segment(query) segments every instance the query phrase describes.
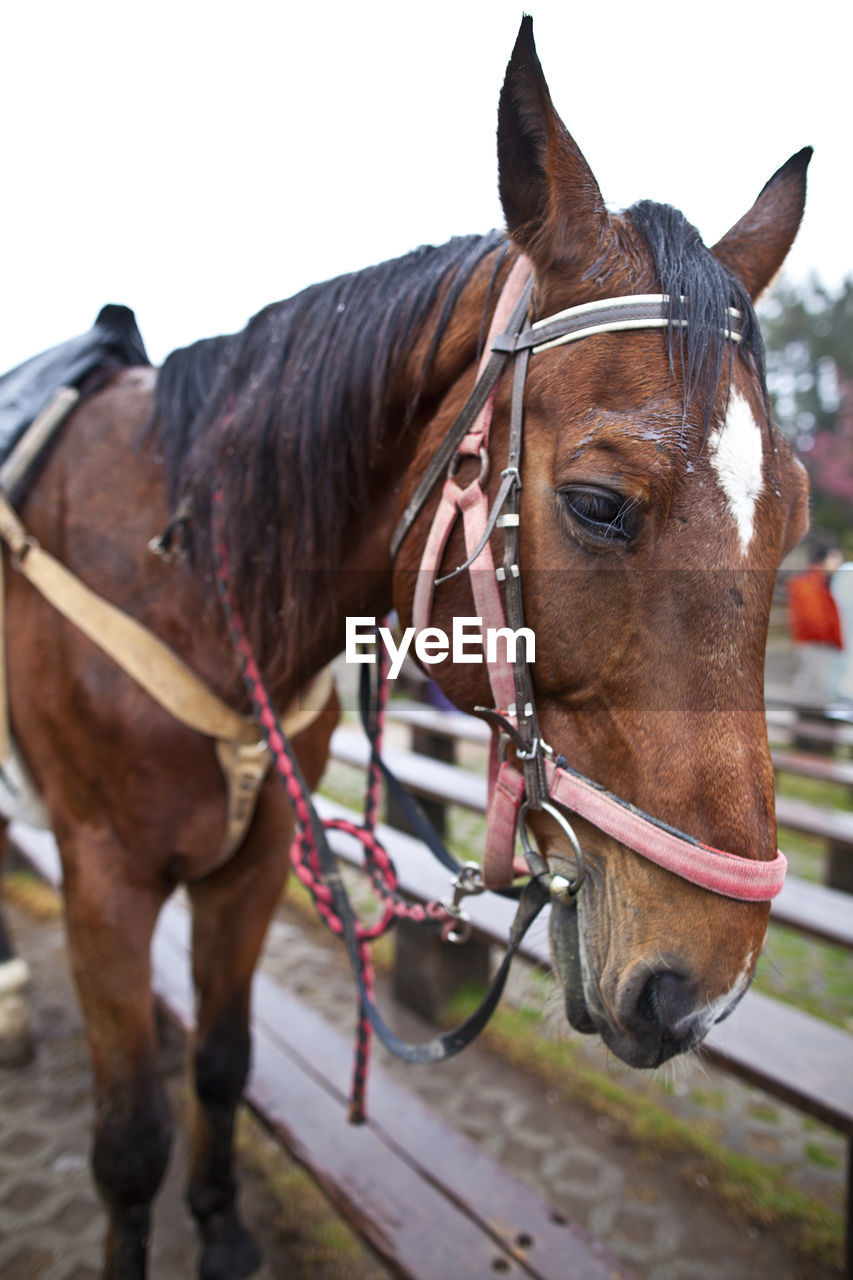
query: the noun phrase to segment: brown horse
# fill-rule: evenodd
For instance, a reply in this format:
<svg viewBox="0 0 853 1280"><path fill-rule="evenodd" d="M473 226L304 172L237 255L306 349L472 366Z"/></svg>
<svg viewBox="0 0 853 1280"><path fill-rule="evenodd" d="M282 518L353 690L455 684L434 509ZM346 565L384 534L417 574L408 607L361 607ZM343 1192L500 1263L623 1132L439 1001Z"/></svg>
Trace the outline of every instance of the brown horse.
<svg viewBox="0 0 853 1280"><path fill-rule="evenodd" d="M508 70L499 110L499 181L509 234L463 239L312 288L259 314L241 334L175 352L161 369L119 372L74 410L21 511L30 531L96 590L150 627L237 708L247 707L213 584L210 496L221 480L237 602L277 706L342 649L347 616L382 615L394 603L406 623L436 492L391 561L390 538L400 512L471 387L479 348L502 284L522 250L534 265L534 316L621 295L687 297L690 324L592 336L533 355L526 384L520 554L527 622L537 637L533 681L543 736L577 768L630 803L718 848L761 862L775 856L774 785L762 711L763 652L776 567L806 527L806 477L768 417L761 344L751 304L780 268L803 214L807 153L798 154L768 182L751 209L712 250L674 209L646 202L610 215L585 160L554 111L525 19ZM210 741L181 727L11 571L7 575L13 729L46 802L64 863L69 951L91 1043L97 1103L93 1169L109 1213L105 1274L118 1280L144 1275L149 1208L165 1167L171 1127L157 1068L148 950L156 915L176 883L186 883L194 912L193 969L200 1001L194 1060L199 1109L188 1197L203 1234L202 1276L248 1275L257 1256L235 1213L231 1129L248 1064L247 992L266 926L284 882L292 818L282 791L268 778L245 843L224 867L214 865L223 830L224 790ZM693 1043L746 989L764 936L769 908L707 893L578 820L588 871L577 904L554 904L551 935L572 1025L597 1030L626 1062L648 1066ZM490 701L483 667L463 663L430 668L460 708ZM436 588L433 621L450 631L452 616L475 614L465 576ZM309 781L320 776L334 707L299 745ZM511 388L504 378L494 399L493 456L505 456ZM564 852L558 829L533 818L542 851L558 863ZM724 334L729 307L741 312L741 341L735 346ZM455 531L441 565L446 573L465 558ZM146 549L166 527L169 564ZM487 485L493 497L502 478L494 464Z"/></svg>

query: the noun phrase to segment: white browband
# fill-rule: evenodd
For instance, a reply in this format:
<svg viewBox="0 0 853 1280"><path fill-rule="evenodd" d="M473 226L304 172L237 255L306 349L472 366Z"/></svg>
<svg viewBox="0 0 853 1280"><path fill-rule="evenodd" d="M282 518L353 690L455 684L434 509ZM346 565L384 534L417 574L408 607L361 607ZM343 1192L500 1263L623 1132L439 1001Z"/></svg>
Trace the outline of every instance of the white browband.
<svg viewBox="0 0 853 1280"><path fill-rule="evenodd" d="M601 333L674 326L687 328L688 318L673 319L669 315L670 296L665 294L648 294L618 297L575 306L533 322L529 329L530 339L523 345L530 345L532 354ZM737 325L743 317L737 308L729 307L727 313L731 323L724 331L725 337L732 341L740 341L741 335ZM535 336L543 331L549 335L543 341L535 343ZM682 296L681 302L687 308L688 300Z"/></svg>

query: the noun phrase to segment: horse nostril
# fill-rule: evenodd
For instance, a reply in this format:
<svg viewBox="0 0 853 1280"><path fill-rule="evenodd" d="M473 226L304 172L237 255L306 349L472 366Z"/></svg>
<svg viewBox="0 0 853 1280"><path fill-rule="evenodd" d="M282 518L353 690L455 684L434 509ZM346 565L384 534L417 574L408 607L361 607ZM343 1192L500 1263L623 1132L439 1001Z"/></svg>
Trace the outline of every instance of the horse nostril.
<svg viewBox="0 0 853 1280"><path fill-rule="evenodd" d="M637 962L621 975L621 981L604 1011L598 1009L595 1014L596 1025L608 1046L630 1065L647 1068L657 1067L672 1057L693 1047L704 1033L703 1006L696 978L676 968L665 968L665 959L660 969L651 970L647 963Z"/></svg>
<svg viewBox="0 0 853 1280"><path fill-rule="evenodd" d="M680 1040L685 1038L695 1014L695 996L693 984L683 975L671 970L663 970L649 974L638 995L633 1016L647 1030L655 1029L665 1039Z"/></svg>
<svg viewBox="0 0 853 1280"><path fill-rule="evenodd" d="M701 1038L706 1028L703 1012L705 1007L696 978L676 968L666 968L664 959L661 968L652 971L644 962L637 962L625 973L604 1012L597 1010L595 1018L597 1027L608 1046L630 1065L644 1068L657 1067L672 1057L693 1047Z"/></svg>
<svg viewBox="0 0 853 1280"><path fill-rule="evenodd" d="M664 1028L673 1032L692 1018L695 1011L694 986L682 975L673 971L665 971L657 975L657 998L660 1023Z"/></svg>

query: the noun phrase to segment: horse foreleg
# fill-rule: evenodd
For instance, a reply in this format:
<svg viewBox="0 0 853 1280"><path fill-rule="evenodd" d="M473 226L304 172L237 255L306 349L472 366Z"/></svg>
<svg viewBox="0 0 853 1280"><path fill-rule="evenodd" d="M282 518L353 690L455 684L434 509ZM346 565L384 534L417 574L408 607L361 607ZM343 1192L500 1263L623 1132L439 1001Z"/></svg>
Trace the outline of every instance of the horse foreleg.
<svg viewBox="0 0 853 1280"><path fill-rule="evenodd" d="M189 887L193 906L193 971L198 997L197 1033L193 1057L197 1106L191 1142L191 1160L188 1201L201 1230L203 1250L199 1274L202 1280L238 1280L253 1273L261 1263L258 1250L237 1213L233 1158L233 1137L236 1112L248 1072L250 1057L249 1005L251 981L269 920L282 892L286 873L286 836L280 836L279 853L257 859L241 857L208 880Z"/></svg>
<svg viewBox="0 0 853 1280"><path fill-rule="evenodd" d="M133 869L127 851L112 839L89 836L84 851L63 845L68 937L70 962L83 1012L92 1057L95 1097L95 1126L91 1161L96 1184L108 1213L103 1280L145 1280L152 1201L166 1169L172 1134L172 1118L158 1066L150 967L150 945L153 928L164 897L162 889L128 882Z"/></svg>

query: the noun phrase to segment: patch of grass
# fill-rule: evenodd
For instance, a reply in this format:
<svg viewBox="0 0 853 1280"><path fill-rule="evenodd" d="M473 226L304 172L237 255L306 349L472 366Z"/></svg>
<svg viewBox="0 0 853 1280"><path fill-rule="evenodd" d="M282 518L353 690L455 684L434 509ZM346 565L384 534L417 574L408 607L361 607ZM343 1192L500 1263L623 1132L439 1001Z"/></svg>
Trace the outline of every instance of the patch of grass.
<svg viewBox="0 0 853 1280"><path fill-rule="evenodd" d="M853 1025L853 954L848 950L804 935L793 928L775 923L771 919L765 951L758 964L755 980L756 989L839 1026L846 1027Z"/></svg>
<svg viewBox="0 0 853 1280"><path fill-rule="evenodd" d="M778 843L788 859L790 873L813 883L822 883L826 854L825 842L816 836L812 836L779 826Z"/></svg>
<svg viewBox="0 0 853 1280"><path fill-rule="evenodd" d="M754 1105L749 1108L749 1113L751 1117L760 1122L768 1124L777 1124L781 1121L779 1113L773 1106Z"/></svg>
<svg viewBox="0 0 853 1280"><path fill-rule="evenodd" d="M360 812L363 805L365 789L365 775L363 770L339 761L330 759L327 764L319 790L323 794Z"/></svg>
<svg viewBox="0 0 853 1280"><path fill-rule="evenodd" d="M2 880L2 894L11 902L25 910L37 920L52 920L61 916L63 908L61 895L54 889L36 876L26 871L10 871Z"/></svg>
<svg viewBox="0 0 853 1280"><path fill-rule="evenodd" d="M543 1034L543 1018L533 1010L499 1007L484 1034L485 1042L518 1068L532 1074L565 1099L609 1117L628 1138L641 1144L652 1144L662 1152L696 1158L717 1194L734 1211L762 1224L789 1232L794 1248L827 1265L842 1266L844 1244L844 1223L842 1215L786 1184L784 1170L765 1165L753 1157L730 1152L718 1143L709 1124L686 1123L670 1115L662 1106L631 1091L587 1064L571 1041L554 1041ZM457 1023L472 1012L482 993L468 990L456 998L447 1019Z"/></svg>
<svg viewBox="0 0 853 1280"><path fill-rule="evenodd" d="M806 1157L811 1163L823 1168L832 1169L839 1169L842 1163L836 1155L817 1142L810 1142L805 1145L804 1150Z"/></svg>
<svg viewBox="0 0 853 1280"><path fill-rule="evenodd" d="M690 1094L690 1098L694 1105L719 1112L724 1112L726 1104L724 1091L715 1089L693 1089Z"/></svg>
<svg viewBox="0 0 853 1280"><path fill-rule="evenodd" d="M777 780L777 789L780 795L801 799L815 805L844 810L853 810L853 792L848 788L833 782L826 782L780 771Z"/></svg>

